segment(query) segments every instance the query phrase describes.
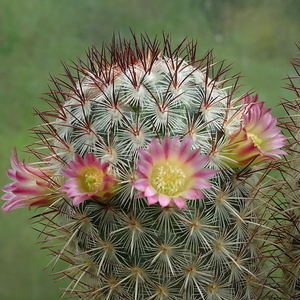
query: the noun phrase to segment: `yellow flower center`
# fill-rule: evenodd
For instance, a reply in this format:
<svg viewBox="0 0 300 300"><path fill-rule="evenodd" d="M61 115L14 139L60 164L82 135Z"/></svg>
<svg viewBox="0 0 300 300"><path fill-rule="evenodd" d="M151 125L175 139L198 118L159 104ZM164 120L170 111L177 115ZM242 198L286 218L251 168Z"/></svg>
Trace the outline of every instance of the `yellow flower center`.
<svg viewBox="0 0 300 300"><path fill-rule="evenodd" d="M84 175L84 186L86 191L90 192L94 192L98 190L103 184L103 180L104 174L101 170L91 169L89 169Z"/></svg>
<svg viewBox="0 0 300 300"><path fill-rule="evenodd" d="M187 181L187 177L188 177L186 173L183 169L178 166L171 164L167 162L163 165L160 165L153 168L152 174L150 180L152 186L158 193L163 194L169 196L174 196L178 195L186 189Z"/></svg>
<svg viewBox="0 0 300 300"><path fill-rule="evenodd" d="M258 149L262 143L262 139L258 138L257 135L253 134L248 134L252 140L256 147L257 145Z"/></svg>

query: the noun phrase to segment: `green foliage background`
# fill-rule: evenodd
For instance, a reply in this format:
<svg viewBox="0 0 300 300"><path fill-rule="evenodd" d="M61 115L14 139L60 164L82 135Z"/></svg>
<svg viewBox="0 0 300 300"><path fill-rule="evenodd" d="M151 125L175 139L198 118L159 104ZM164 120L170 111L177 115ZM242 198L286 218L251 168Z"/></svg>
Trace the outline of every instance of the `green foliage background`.
<svg viewBox="0 0 300 300"><path fill-rule="evenodd" d="M171 34L174 46L186 38L198 40L198 53L199 57L212 47L218 59L224 59L233 64L233 73L241 72L245 77L240 81L245 85L240 92L252 89L260 94L260 100L265 101L273 108L276 116L280 117L283 112L276 106L282 97L293 97L292 93L282 89L284 83L281 79L294 73L288 61L296 52L295 42L300 41L300 2L296 0L168 0L84 0L0 0L0 118L1 122L0 133L1 140L0 161L0 187L9 182L4 171L10 167L9 161L11 150L15 145L19 150L19 156L24 159L27 155L21 152L24 147L33 141L28 130L39 123L38 117L33 117L33 107L43 110L49 107L39 98L41 94L48 91L49 74L57 75L63 72L61 61L68 62L79 57L84 58L86 50L92 45L100 47L103 42L110 43L113 33L119 33L124 37L130 37L130 27L136 34L146 33L151 37L157 35L161 40L162 32ZM54 283L49 277L52 267L42 271L51 258L46 251L39 251L40 245L36 244L38 233L31 229L31 222L27 220L36 213L25 209L13 211L8 214L0 214L0 300L49 300L59 299L61 292L58 288L66 286L67 282Z"/></svg>

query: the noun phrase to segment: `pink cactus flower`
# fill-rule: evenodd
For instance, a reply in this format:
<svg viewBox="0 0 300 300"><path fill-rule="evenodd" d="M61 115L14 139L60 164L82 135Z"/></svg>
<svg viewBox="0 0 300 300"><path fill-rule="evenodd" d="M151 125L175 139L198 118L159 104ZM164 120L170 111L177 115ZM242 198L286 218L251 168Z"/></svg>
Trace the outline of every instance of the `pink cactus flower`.
<svg viewBox="0 0 300 300"><path fill-rule="evenodd" d="M68 178L68 179L62 187L61 190L67 193L68 197L73 198L73 204L76 205L88 199L92 198L98 201L102 201L113 196L115 192L117 183L115 176L108 171L109 163L102 163L100 159L98 159L91 153L86 153L83 159L77 153L76 156L75 161L71 161L62 172L63 175Z"/></svg>
<svg viewBox="0 0 300 300"><path fill-rule="evenodd" d="M132 184L139 192L138 197L146 197L150 205L158 202L163 207L174 204L181 209L186 207L186 199L199 199L205 197L200 189L211 188L211 184L207 181L218 172L203 168L208 161L208 157L200 154L200 149L194 150L190 150L192 143L192 138L188 138L181 142L178 137L171 139L166 136L160 144L155 138L151 142L147 150L137 150L140 158L138 164L137 175L140 177Z"/></svg>
<svg viewBox="0 0 300 300"><path fill-rule="evenodd" d="M47 206L53 202L52 192L53 188L52 182L50 178L52 174L47 168L39 168L32 165L23 163L18 160L15 148L12 152L11 163L12 169L7 170L7 176L15 182L8 184L2 189L6 194L1 198L7 201L2 207L3 212L5 213L18 208L36 206Z"/></svg>
<svg viewBox="0 0 300 300"><path fill-rule="evenodd" d="M277 160L281 158L280 155L284 155L287 153L279 149L285 145L285 136L280 133L280 128L276 126L277 119L271 116L271 109L269 109L264 107L264 102L257 102L258 98L257 95L253 97L246 96L243 103L247 105L245 111L242 115L242 118L240 128L236 130L231 134L226 142L226 146L221 151L222 155L225 156L231 160L228 164L232 167L243 167L251 165L255 165L267 160Z"/></svg>

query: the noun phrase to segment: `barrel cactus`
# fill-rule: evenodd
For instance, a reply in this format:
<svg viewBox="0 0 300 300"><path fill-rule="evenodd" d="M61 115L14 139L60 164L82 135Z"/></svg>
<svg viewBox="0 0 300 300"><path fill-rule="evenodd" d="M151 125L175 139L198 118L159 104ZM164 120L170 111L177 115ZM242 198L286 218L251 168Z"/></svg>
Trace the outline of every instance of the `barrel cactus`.
<svg viewBox="0 0 300 300"><path fill-rule="evenodd" d="M284 150L289 154L288 159L282 162L278 162L279 166L275 168L280 170L282 174L282 182L273 190L276 190L278 201L282 210L281 217L275 218L278 225L274 227L277 237L277 243L283 277L282 282L283 289L287 299L291 299L295 300L300 299L300 254L299 250L300 240L300 212L299 208L300 186L300 182L299 155L300 147L299 143L300 139L299 113L300 109L300 86L299 82L300 76L300 60L298 55L291 60L294 73L286 79L286 89L292 91L295 96L291 99L283 99L281 104L287 114L282 118L280 125L288 134L289 138ZM298 52L300 49L300 45L298 44Z"/></svg>
<svg viewBox="0 0 300 300"><path fill-rule="evenodd" d="M62 278L68 277L71 282L64 294L76 295L82 299L173 300L186 299L225 300L281 299L280 288L277 292L275 269L274 242L271 223L272 205L268 175L274 161L278 161L285 152L281 150L285 143L285 139L265 103L258 100L258 96L245 93L237 95L239 74L225 78L229 68L223 61L216 63L210 51L200 59L196 59L196 45L185 40L173 50L169 37L165 35L162 44L145 36L138 39L134 36L132 40L114 39L110 47L104 45L100 52L93 47L87 54L87 62L80 60L73 65L65 68L65 77L52 78L53 86L45 98L51 108L47 111L37 112L43 123L32 130L38 139L29 147L38 162L29 164L19 161L15 149L12 156L12 168L7 175L14 181L4 187L4 212L21 207L41 206L46 208L36 217L43 226L44 245L54 253L53 264L62 259L70 266L56 273Z"/></svg>

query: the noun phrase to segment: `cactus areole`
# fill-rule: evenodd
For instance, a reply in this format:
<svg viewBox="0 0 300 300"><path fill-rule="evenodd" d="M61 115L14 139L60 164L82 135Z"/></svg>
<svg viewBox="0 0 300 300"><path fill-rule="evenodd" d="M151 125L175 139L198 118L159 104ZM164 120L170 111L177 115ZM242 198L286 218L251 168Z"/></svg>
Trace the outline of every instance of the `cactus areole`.
<svg viewBox="0 0 300 300"><path fill-rule="evenodd" d="M272 299L273 287L269 284L270 268L263 269L270 256L268 252L268 199L261 190L263 171L269 163L280 159L285 140L270 112L257 97L245 93L237 96L239 75L225 76L229 68L223 61L215 62L210 50L200 59L196 59L196 44L185 41L173 49L169 36L164 36L161 43L146 36L137 37L133 35L132 40L114 39L111 46L105 46L99 51L93 47L87 54L87 61L78 60L76 64L65 68L65 77L52 78L53 86L45 98L51 109L38 113L43 123L32 130L38 139L29 147L38 160L35 164L19 162L15 151L12 160L12 168L7 175L14 181L3 188L4 212L26 206L47 207L37 217L45 227L41 233L46 236L44 243L57 238L57 242L48 246L56 257L67 262L69 266L56 272L72 280L62 297L69 293L82 299L131 300L222 300L237 300Z"/></svg>

